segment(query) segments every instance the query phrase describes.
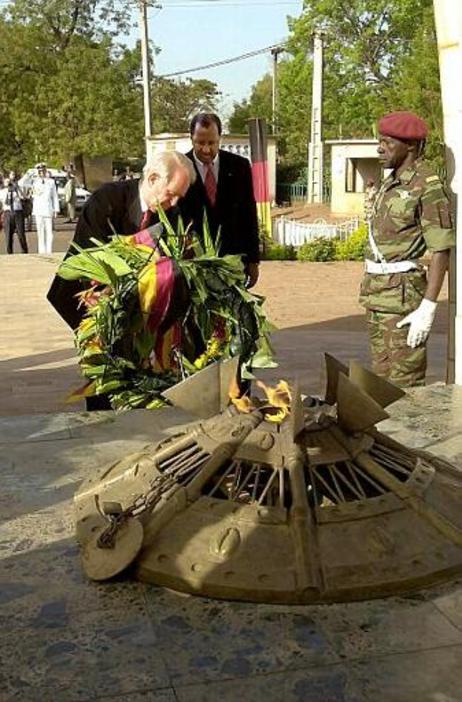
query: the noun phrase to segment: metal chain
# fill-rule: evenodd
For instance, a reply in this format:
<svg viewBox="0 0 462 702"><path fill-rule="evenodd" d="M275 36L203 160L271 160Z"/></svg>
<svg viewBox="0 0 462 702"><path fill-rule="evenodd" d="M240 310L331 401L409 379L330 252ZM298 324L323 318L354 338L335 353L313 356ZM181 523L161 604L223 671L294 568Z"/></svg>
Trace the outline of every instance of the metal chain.
<svg viewBox="0 0 462 702"><path fill-rule="evenodd" d="M163 495L178 485L175 475L179 467L174 465L168 468L161 474L157 476L150 482L150 486L145 492L138 495L129 507L117 514L104 514L110 524L100 536L98 540L98 547L103 548L113 548L115 536L120 527L130 518L138 518L144 513L153 508L161 499Z"/></svg>

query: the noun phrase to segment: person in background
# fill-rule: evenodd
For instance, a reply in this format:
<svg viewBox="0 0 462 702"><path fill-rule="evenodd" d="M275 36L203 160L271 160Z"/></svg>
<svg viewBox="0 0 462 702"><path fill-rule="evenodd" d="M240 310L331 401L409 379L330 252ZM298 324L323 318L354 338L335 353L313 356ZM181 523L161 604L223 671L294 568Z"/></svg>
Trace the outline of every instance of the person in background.
<svg viewBox="0 0 462 702"><path fill-rule="evenodd" d="M53 242L53 218L59 214L59 201L55 182L47 170L45 164L40 164L37 169L37 177L33 179L32 190L32 213L35 219L37 231L38 249L38 254L51 254Z"/></svg>
<svg viewBox="0 0 462 702"><path fill-rule="evenodd" d="M76 211L76 201L77 197L76 192L76 185L75 178L74 174L68 170L66 183L64 189L64 200L66 204L68 218L64 223L73 223L75 219Z"/></svg>
<svg viewBox="0 0 462 702"><path fill-rule="evenodd" d="M369 223L369 243L366 253L365 273L361 286L360 301L366 309L368 330L374 371L402 387L425 384L426 368L426 342L434 320L438 297L448 266L450 250L455 246L455 233L453 228L449 198L438 176L424 160L423 155L428 129L426 123L416 115L404 111L387 114L379 122L379 158L384 168L391 171L377 194ZM432 253L428 273L420 261L427 249Z"/></svg>
<svg viewBox="0 0 462 702"><path fill-rule="evenodd" d="M196 232L200 237L203 230L204 209L206 214L211 234L214 240L220 230L220 255L237 254L242 256L245 266L249 287L255 285L258 279L259 267L259 237L257 212L253 188L251 168L248 159L220 148L222 125L219 117L212 113L199 113L191 120L190 131L193 148L186 155L193 163L197 176L196 180L179 204L182 217L186 226L191 221Z"/></svg>
<svg viewBox="0 0 462 702"><path fill-rule="evenodd" d="M24 194L18 183L15 172L11 171L8 178L5 178L3 187L0 191L0 202L3 212L3 226L5 234L6 244L6 250L8 254L13 254L14 249L13 238L15 233L17 234L22 253L28 253L28 247L25 232L25 221L23 205L23 200Z"/></svg>

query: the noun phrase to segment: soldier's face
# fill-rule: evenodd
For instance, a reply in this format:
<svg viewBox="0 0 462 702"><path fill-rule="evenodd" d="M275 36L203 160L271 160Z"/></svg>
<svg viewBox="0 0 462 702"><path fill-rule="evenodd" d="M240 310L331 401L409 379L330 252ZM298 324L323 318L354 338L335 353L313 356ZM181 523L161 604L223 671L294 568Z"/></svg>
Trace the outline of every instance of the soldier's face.
<svg viewBox="0 0 462 702"><path fill-rule="evenodd" d="M389 136L381 135L379 137L379 145L377 151L379 155L379 160L385 169L396 169L400 167L406 158L410 150L409 144L398 139Z"/></svg>
<svg viewBox="0 0 462 702"><path fill-rule="evenodd" d="M214 123L207 127L196 124L195 130L192 136L193 149L196 156L202 163L207 164L211 163L217 154L219 149L220 141L220 137L217 125Z"/></svg>
<svg viewBox="0 0 462 702"><path fill-rule="evenodd" d="M400 167L405 160L410 151L410 147L408 143L404 141L380 134L379 139L379 145L377 149L380 162L384 168L392 168L395 170Z"/></svg>

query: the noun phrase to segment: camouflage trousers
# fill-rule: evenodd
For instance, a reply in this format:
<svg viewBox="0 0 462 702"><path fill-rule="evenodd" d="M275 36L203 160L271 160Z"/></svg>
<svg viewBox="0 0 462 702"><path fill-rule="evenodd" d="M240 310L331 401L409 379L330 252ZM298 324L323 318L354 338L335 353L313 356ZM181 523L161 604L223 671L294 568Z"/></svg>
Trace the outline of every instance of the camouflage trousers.
<svg viewBox="0 0 462 702"><path fill-rule="evenodd" d="M408 346L406 342L409 329L408 325L400 329L396 329L396 323L406 316L367 309L366 314L373 370L377 375L382 376L401 387L424 385L427 362L427 352L425 343L414 349Z"/></svg>

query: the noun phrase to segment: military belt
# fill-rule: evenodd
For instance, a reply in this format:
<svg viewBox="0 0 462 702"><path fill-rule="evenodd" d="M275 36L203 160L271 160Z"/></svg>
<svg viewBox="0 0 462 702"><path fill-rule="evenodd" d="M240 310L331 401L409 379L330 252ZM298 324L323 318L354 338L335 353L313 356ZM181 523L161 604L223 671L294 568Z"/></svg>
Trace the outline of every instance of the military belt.
<svg viewBox="0 0 462 702"><path fill-rule="evenodd" d="M365 261L365 269L367 273L382 275L411 271L419 268L418 264L414 261L408 260L396 262L378 262L367 259Z"/></svg>

